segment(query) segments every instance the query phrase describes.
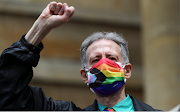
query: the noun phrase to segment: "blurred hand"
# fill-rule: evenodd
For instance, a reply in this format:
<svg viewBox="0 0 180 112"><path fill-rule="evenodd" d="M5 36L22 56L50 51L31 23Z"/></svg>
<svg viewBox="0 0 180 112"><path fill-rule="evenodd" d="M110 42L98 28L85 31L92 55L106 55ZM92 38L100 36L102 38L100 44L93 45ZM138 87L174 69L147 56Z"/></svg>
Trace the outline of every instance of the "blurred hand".
<svg viewBox="0 0 180 112"><path fill-rule="evenodd" d="M52 3L49 3L45 9L43 11L39 17L39 19L42 19L45 24L47 24L50 29L52 29L61 25L64 23L68 22L74 13L75 12L75 8L72 6L70 7L66 4L68 3L65 3L63 4L59 2L60 3L54 2L50 2Z"/></svg>

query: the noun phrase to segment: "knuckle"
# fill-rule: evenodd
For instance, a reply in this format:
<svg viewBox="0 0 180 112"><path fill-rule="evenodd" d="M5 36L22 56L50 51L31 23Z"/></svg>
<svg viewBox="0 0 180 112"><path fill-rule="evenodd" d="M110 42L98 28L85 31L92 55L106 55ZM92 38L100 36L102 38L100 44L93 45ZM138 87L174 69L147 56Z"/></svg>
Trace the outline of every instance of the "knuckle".
<svg viewBox="0 0 180 112"><path fill-rule="evenodd" d="M71 9L69 8L67 9L66 10L66 11L68 14L71 13Z"/></svg>
<svg viewBox="0 0 180 112"><path fill-rule="evenodd" d="M57 3L55 1L51 1L53 2L49 2L52 3Z"/></svg>
<svg viewBox="0 0 180 112"><path fill-rule="evenodd" d="M68 8L74 9L76 9L72 6L71 6Z"/></svg>
<svg viewBox="0 0 180 112"><path fill-rule="evenodd" d="M60 2L56 3L59 5L62 5L62 3Z"/></svg>

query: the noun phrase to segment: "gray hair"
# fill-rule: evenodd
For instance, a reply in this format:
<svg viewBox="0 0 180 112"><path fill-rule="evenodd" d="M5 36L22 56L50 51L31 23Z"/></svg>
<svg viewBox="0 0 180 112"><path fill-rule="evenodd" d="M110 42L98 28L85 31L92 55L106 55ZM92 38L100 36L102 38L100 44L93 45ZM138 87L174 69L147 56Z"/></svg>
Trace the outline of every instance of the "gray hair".
<svg viewBox="0 0 180 112"><path fill-rule="evenodd" d="M125 40L122 35L120 35L115 32L96 32L86 38L83 42L81 46L80 52L81 54L81 63L83 68L86 68L86 51L89 46L94 42L98 40L103 39L111 40L115 42L119 45L121 52L123 64L125 64L129 63L129 56L128 45L126 41Z"/></svg>

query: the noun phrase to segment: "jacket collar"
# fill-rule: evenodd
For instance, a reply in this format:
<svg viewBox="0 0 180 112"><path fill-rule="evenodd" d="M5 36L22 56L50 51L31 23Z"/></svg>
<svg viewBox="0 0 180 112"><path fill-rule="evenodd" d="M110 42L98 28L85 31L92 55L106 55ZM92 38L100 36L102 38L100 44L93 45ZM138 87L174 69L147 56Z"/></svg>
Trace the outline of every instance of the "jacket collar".
<svg viewBox="0 0 180 112"><path fill-rule="evenodd" d="M153 109L151 106L144 103L138 100L132 96L129 97L132 99L134 108L135 108L135 111L158 111L160 110Z"/></svg>

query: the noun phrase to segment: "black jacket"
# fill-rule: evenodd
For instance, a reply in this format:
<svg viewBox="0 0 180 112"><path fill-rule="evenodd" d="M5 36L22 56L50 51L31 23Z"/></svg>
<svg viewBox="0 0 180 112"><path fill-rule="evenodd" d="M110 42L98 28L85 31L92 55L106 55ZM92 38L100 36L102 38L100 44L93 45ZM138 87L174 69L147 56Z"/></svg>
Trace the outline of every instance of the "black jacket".
<svg viewBox="0 0 180 112"><path fill-rule="evenodd" d="M53 101L53 99L45 96L45 95L40 87L33 87L29 85L28 85L31 80L33 76L33 71L31 66L36 67L38 63L40 57L39 54L43 47L42 43L40 43L38 47L30 44L25 40L24 36L23 36L20 41L18 41L2 52L0 59L0 110L64 110L75 111L73 110L79 111L83 110L88 111L98 111L97 103L96 99L93 104L84 109L77 107L76 106L73 102L61 101ZM135 110L139 111L143 111L145 110L150 111L154 111L154 109L150 106L140 101L139 101L132 96L130 96L133 101L135 109Z"/></svg>

